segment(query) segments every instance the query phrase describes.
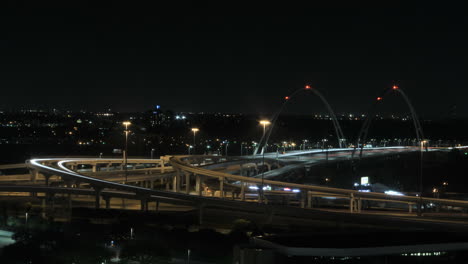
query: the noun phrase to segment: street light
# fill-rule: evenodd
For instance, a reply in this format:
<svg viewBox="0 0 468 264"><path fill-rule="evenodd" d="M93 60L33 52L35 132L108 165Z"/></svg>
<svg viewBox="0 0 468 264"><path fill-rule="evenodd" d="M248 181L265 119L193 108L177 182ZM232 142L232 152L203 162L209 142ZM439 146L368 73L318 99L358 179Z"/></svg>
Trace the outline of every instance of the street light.
<svg viewBox="0 0 468 264"><path fill-rule="evenodd" d="M271 124L271 122L267 120L260 120L259 122L263 127L263 135L265 135L266 127L266 126Z"/></svg>
<svg viewBox="0 0 468 264"><path fill-rule="evenodd" d="M196 144L196 134L199 130L199 128L192 128L191 130L193 133L193 147L195 148ZM195 149L194 150L193 152L195 153Z"/></svg>
<svg viewBox="0 0 468 264"><path fill-rule="evenodd" d="M221 143L225 144L225 156L228 156L228 147L229 141L226 140Z"/></svg>
<svg viewBox="0 0 468 264"><path fill-rule="evenodd" d="M264 186L264 166L265 154L266 140L265 136L266 132L266 126L271 124L272 123L268 120L260 120L259 122L263 127L263 134L262 138L264 138L264 141L265 143L262 149L262 167L261 188L260 192L261 196L261 201L263 204L264 196L263 188ZM290 98L288 97L284 98L287 100Z"/></svg>
<svg viewBox="0 0 468 264"><path fill-rule="evenodd" d="M187 145L189 144L185 145L188 147L188 154L189 156L191 151L190 150L194 147L191 145Z"/></svg>
<svg viewBox="0 0 468 264"><path fill-rule="evenodd" d="M426 140L421 140L420 143L420 172L419 187L419 191L420 203L418 209L418 216L421 216L422 214L422 202L423 184L423 152L425 145L428 141Z"/></svg>
<svg viewBox="0 0 468 264"><path fill-rule="evenodd" d="M124 159L124 167L125 179L125 183L127 183L127 166L128 148L128 135L130 131L128 130L128 126L131 125L131 122L127 121L125 121L122 123L125 127L125 131L124 129L125 137L125 142Z"/></svg>

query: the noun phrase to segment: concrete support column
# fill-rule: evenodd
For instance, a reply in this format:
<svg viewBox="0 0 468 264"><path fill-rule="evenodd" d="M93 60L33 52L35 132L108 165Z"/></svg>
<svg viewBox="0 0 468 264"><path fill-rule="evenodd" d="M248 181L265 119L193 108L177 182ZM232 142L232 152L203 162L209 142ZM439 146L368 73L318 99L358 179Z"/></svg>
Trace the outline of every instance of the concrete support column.
<svg viewBox="0 0 468 264"><path fill-rule="evenodd" d="M408 209L409 213L412 213L412 203L408 203Z"/></svg>
<svg viewBox="0 0 468 264"><path fill-rule="evenodd" d="M354 213L354 205L355 201L354 194L351 194L350 197L350 206L349 204L350 209L350 213Z"/></svg>
<svg viewBox="0 0 468 264"><path fill-rule="evenodd" d="M175 192L179 192L180 188L180 183L179 178L180 180L180 173L181 175L179 168L173 178L173 191Z"/></svg>
<svg viewBox="0 0 468 264"><path fill-rule="evenodd" d="M93 164L95 165L92 165L92 172L96 172L97 170L97 164Z"/></svg>
<svg viewBox="0 0 468 264"><path fill-rule="evenodd" d="M301 200L300 202L301 208L305 208L308 195L308 190L301 190Z"/></svg>
<svg viewBox="0 0 468 264"><path fill-rule="evenodd" d="M308 193L307 198L307 208L312 208L313 206L313 198L311 193Z"/></svg>
<svg viewBox="0 0 468 264"><path fill-rule="evenodd" d="M30 170L31 177L30 180L31 182L36 183L37 177L38 179L38 174L39 174L38 170Z"/></svg>
<svg viewBox="0 0 468 264"><path fill-rule="evenodd" d="M139 201L141 201L141 211L148 211L148 203L147 198L143 198Z"/></svg>
<svg viewBox="0 0 468 264"><path fill-rule="evenodd" d="M186 173L185 176L185 181L186 189L185 187L186 191L185 189L186 194L189 194L190 190L190 173Z"/></svg>
<svg viewBox="0 0 468 264"><path fill-rule="evenodd" d="M100 201L102 189L102 187L93 186L93 188L95 191L95 208L98 209L100 208Z"/></svg>
<svg viewBox="0 0 468 264"><path fill-rule="evenodd" d="M51 176L50 174L44 174L45 182L45 186L49 186L49 183Z"/></svg>
<svg viewBox="0 0 468 264"><path fill-rule="evenodd" d="M106 197L104 198L105 202L106 209L110 209L110 203L111 197Z"/></svg>
<svg viewBox="0 0 468 264"><path fill-rule="evenodd" d="M154 189L154 180L150 180L150 188L153 189Z"/></svg>
<svg viewBox="0 0 468 264"><path fill-rule="evenodd" d="M196 179L195 190L198 195L201 196L203 195L203 187L202 189L203 181L203 176L197 174L195 178Z"/></svg>
<svg viewBox="0 0 468 264"><path fill-rule="evenodd" d="M357 212L359 213L361 212L362 204L362 199L360 198L357 199L356 208Z"/></svg>
<svg viewBox="0 0 468 264"><path fill-rule="evenodd" d="M225 194L224 196L224 177L219 177L219 184L220 198L224 198Z"/></svg>
<svg viewBox="0 0 468 264"><path fill-rule="evenodd" d="M241 188L240 195L241 201L245 201L245 188L246 184L243 182L241 182Z"/></svg>
<svg viewBox="0 0 468 264"><path fill-rule="evenodd" d="M165 167L164 160L161 160L161 173L164 173L165 171Z"/></svg>

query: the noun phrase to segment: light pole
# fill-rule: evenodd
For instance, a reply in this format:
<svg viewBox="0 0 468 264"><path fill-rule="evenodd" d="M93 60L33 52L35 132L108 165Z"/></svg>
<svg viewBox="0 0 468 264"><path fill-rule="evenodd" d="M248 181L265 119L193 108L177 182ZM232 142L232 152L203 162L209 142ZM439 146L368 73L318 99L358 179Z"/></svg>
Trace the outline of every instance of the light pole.
<svg viewBox="0 0 468 264"><path fill-rule="evenodd" d="M154 154L153 156L155 150L153 147L151 150L151 159L153 159L153 158Z"/></svg>
<svg viewBox="0 0 468 264"><path fill-rule="evenodd" d="M328 164L328 143L325 147L325 142L326 142L329 140L327 139L326 138L322 140L322 152L324 148L325 149L326 155L326 161Z"/></svg>
<svg viewBox="0 0 468 264"><path fill-rule="evenodd" d="M227 141L223 141L223 142L225 145L225 156L228 156L228 147L229 141L225 140Z"/></svg>
<svg viewBox="0 0 468 264"><path fill-rule="evenodd" d="M425 145L427 142L427 140L421 140L420 143L420 164L419 183L419 194L420 200L418 210L418 216L421 216L422 214L422 202L423 184L423 153Z"/></svg>
<svg viewBox="0 0 468 264"><path fill-rule="evenodd" d="M263 135L265 135L266 130L266 126L271 124L271 122L267 120L260 120L259 122L263 127Z"/></svg>
<svg viewBox="0 0 468 264"><path fill-rule="evenodd" d="M193 143L194 151L193 151L195 155L196 140L196 134L199 130L199 128L192 128L191 130L193 133Z"/></svg>
<svg viewBox="0 0 468 264"><path fill-rule="evenodd" d="M264 183L264 166L265 156L266 140L265 136L266 132L266 126L271 124L272 123L268 120L260 120L259 122L263 127L263 134L262 138L264 138L264 145L262 148L262 171L261 184L261 188L260 192L261 196L260 198L262 203L263 203L264 197L264 189L263 191Z"/></svg>
<svg viewBox="0 0 468 264"><path fill-rule="evenodd" d="M188 155L192 154L191 153L191 149L194 147L191 145L187 145L188 149Z"/></svg>
<svg viewBox="0 0 468 264"><path fill-rule="evenodd" d="M125 185L127 182L127 166L128 148L128 135L129 133L128 126L132 124L130 123L132 122L126 121L122 123L125 127L124 134L125 132L125 142L124 159L124 165L125 181Z"/></svg>

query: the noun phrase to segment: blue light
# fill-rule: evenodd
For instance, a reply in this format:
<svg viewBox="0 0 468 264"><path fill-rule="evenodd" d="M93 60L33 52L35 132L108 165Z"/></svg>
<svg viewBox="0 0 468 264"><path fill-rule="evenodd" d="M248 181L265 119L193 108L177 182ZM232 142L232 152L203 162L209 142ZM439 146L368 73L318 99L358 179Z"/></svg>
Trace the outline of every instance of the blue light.
<svg viewBox="0 0 468 264"><path fill-rule="evenodd" d="M160 105L156 105L155 109L156 107L156 109L160 109Z"/></svg>

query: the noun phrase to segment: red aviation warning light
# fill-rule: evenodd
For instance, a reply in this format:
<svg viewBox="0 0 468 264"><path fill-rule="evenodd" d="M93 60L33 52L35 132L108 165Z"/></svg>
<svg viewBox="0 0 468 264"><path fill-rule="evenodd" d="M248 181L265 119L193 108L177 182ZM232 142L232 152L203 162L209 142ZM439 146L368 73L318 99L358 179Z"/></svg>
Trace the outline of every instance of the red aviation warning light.
<svg viewBox="0 0 468 264"><path fill-rule="evenodd" d="M310 85L305 85L305 89L307 90L312 88L311 87Z"/></svg>
<svg viewBox="0 0 468 264"><path fill-rule="evenodd" d="M392 88L394 90L396 90L400 88L396 85L393 85Z"/></svg>
<svg viewBox="0 0 468 264"><path fill-rule="evenodd" d="M384 98L381 97L377 97L377 101L380 101Z"/></svg>
<svg viewBox="0 0 468 264"><path fill-rule="evenodd" d="M289 96L285 96L284 98L285 100L289 100L291 98Z"/></svg>

